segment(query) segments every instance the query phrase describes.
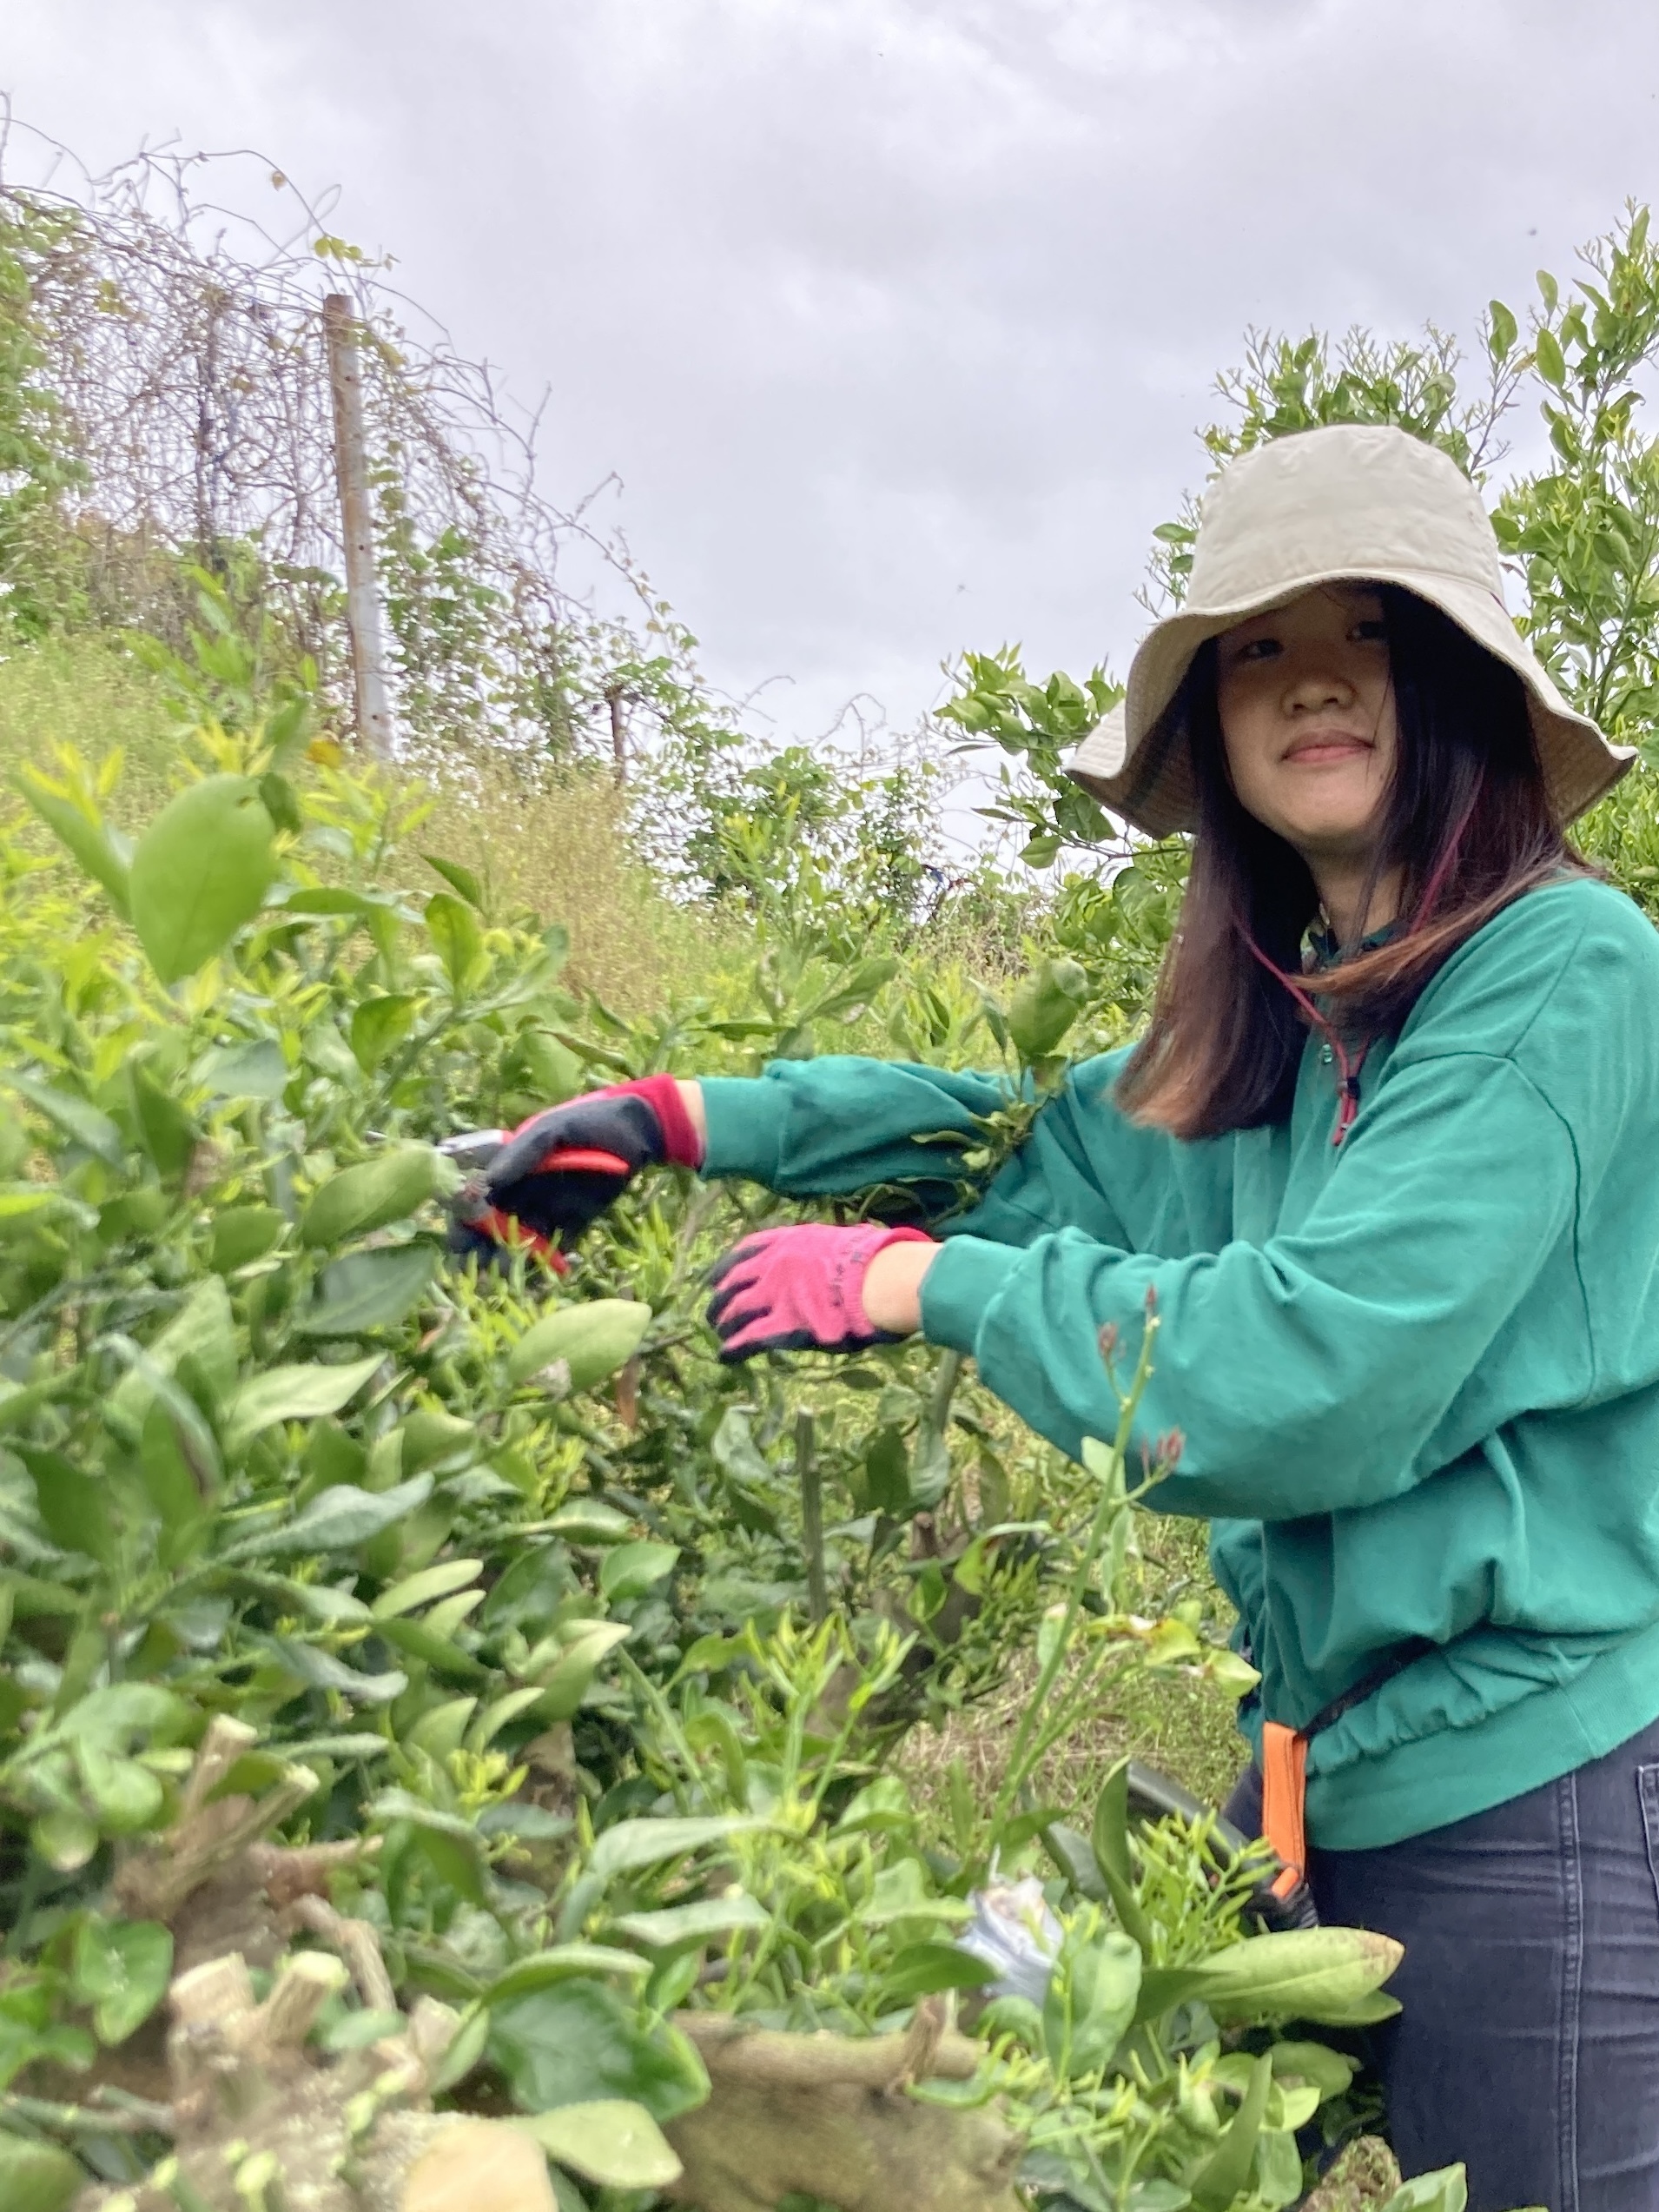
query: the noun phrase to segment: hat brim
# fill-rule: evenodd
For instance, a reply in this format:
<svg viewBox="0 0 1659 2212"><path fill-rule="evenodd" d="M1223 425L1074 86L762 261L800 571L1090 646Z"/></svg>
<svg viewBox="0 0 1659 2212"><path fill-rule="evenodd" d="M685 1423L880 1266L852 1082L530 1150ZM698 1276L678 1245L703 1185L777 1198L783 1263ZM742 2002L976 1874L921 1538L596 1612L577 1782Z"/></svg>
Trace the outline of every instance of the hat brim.
<svg viewBox="0 0 1659 2212"><path fill-rule="evenodd" d="M1322 573L1278 585L1272 592L1230 605L1180 611L1158 624L1143 640L1132 663L1126 700L1078 747L1067 764L1067 774L1103 805L1155 838L1196 827L1197 787L1186 732L1167 712L1202 643L1258 615L1272 612L1324 584L1397 585L1436 606L1523 680L1549 798L1561 822L1569 822L1605 794L1630 767L1636 749L1609 744L1593 721L1570 707L1496 595L1466 578L1432 572L1368 569L1362 573Z"/></svg>

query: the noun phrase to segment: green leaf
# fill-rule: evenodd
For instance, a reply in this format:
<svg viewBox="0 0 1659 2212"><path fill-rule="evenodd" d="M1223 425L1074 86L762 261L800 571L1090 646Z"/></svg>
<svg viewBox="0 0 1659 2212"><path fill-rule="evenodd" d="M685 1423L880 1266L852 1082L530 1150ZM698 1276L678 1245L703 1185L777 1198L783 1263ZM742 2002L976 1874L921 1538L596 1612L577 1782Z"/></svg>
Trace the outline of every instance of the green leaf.
<svg viewBox="0 0 1659 2212"><path fill-rule="evenodd" d="M1539 373L1548 383L1558 389L1565 386L1567 371L1561 345L1554 334L1545 327L1537 331L1535 344L1535 358Z"/></svg>
<svg viewBox="0 0 1659 2212"><path fill-rule="evenodd" d="M477 1580L484 1564L479 1559L461 1559L440 1562L408 1577L386 1590L372 1605L372 1617L380 1620L394 1618L466 1588Z"/></svg>
<svg viewBox="0 0 1659 2212"><path fill-rule="evenodd" d="M1502 301L1495 298L1489 302L1489 352L1494 363L1504 361L1515 345L1517 334L1517 322L1513 312Z"/></svg>
<svg viewBox="0 0 1659 2212"><path fill-rule="evenodd" d="M598 1498L578 1497L560 1507L549 1519L547 1528L571 1544L599 1546L620 1543L628 1538L633 1524L626 1515Z"/></svg>
<svg viewBox="0 0 1659 2212"><path fill-rule="evenodd" d="M1381 2212L1465 2212L1467 2199L1466 2169L1461 2162L1451 2166L1412 2177L1389 2197Z"/></svg>
<svg viewBox="0 0 1659 2212"><path fill-rule="evenodd" d="M479 1448L479 1427L474 1422L459 1419L431 1407L417 1407L398 1425L401 1445L400 1467L406 1475L427 1469L466 1463L478 1456Z"/></svg>
<svg viewBox="0 0 1659 2212"><path fill-rule="evenodd" d="M147 1738L163 1733L176 1736L191 1718L192 1708L180 1697L154 1683L129 1682L108 1685L84 1694L59 1723L61 1733L71 1742L94 1744L111 1752L130 1750Z"/></svg>
<svg viewBox="0 0 1659 2212"><path fill-rule="evenodd" d="M169 1566L179 1566L196 1546L207 1528L206 1503L198 1475L187 1457L175 1418L160 1398L152 1402L144 1421L138 1465L146 1493L162 1526L162 1563Z"/></svg>
<svg viewBox="0 0 1659 2212"><path fill-rule="evenodd" d="M408 1675L398 1669L371 1674L352 1667L321 1646L287 1637L278 1636L269 1639L269 1649L286 1671L308 1687L337 1693L360 1704L385 1705L399 1696L408 1685Z"/></svg>
<svg viewBox="0 0 1659 2212"><path fill-rule="evenodd" d="M978 1988L996 1978L998 1969L948 1943L926 1942L909 1945L898 1952L880 1982L882 2009L909 2004L924 1996L950 1990Z"/></svg>
<svg viewBox="0 0 1659 2212"><path fill-rule="evenodd" d="M1379 1985L1397 1969L1401 1955L1399 1945L1383 1935L1358 1929L1328 1927L1275 1932L1247 1937L1171 1971L1196 1978L1188 1994L1199 1996L1222 2024L1279 2018L1349 2023L1353 2006L1376 1997Z"/></svg>
<svg viewBox="0 0 1659 2212"><path fill-rule="evenodd" d="M592 1943L572 1942L524 1957L505 1970L486 1991L486 2001L493 2005L556 1986L572 1978L619 1975L631 1979L641 1979L651 1971L650 1963L630 1951Z"/></svg>
<svg viewBox="0 0 1659 2212"><path fill-rule="evenodd" d="M165 1793L159 1778L133 1759L110 1752L96 1740L83 1738L74 1745L75 1759L81 1784L90 1809L103 1831L116 1835L136 1834L155 1825L165 1809Z"/></svg>
<svg viewBox="0 0 1659 2212"><path fill-rule="evenodd" d="M235 1324L227 1288L216 1275L198 1279L184 1303L160 1334L142 1348L124 1339L112 1339L129 1368L104 1403L105 1425L125 1440L136 1442L151 1402L159 1396L170 1408L194 1462L205 1477L218 1473L218 1447L195 1401L173 1378L182 1375L205 1393L215 1408L221 1407L235 1390L238 1357Z"/></svg>
<svg viewBox="0 0 1659 2212"><path fill-rule="evenodd" d="M88 1913L76 1930L72 1969L76 2001L93 2008L94 2027L100 2041L109 2047L125 2042L150 2015L165 1995L172 1968L174 1947L171 1931L161 1924L146 1921L111 1921Z"/></svg>
<svg viewBox="0 0 1659 2212"><path fill-rule="evenodd" d="M403 2015L395 2010L360 2010L343 2013L319 2032L315 2039L322 2049L334 2054L365 2050L373 2043L404 2033L408 2024Z"/></svg>
<svg viewBox="0 0 1659 2212"><path fill-rule="evenodd" d="M608 1550L601 1566L599 1580L602 1594L613 1604L642 1597L670 1573L680 1554L680 1546L651 1541L634 1541Z"/></svg>
<svg viewBox="0 0 1659 2212"><path fill-rule="evenodd" d="M1070 2077L1090 2075L1107 2066L1134 2017L1141 1977L1141 1952L1127 1935L1114 1931L1083 1942L1072 1933L1062 1944L1044 2006L1045 2040L1051 2060L1058 2070L1064 2059Z"/></svg>
<svg viewBox="0 0 1659 2212"><path fill-rule="evenodd" d="M84 1100L19 1073L8 1071L4 1078L8 1085L53 1123L69 1139L111 1167L121 1168L126 1153L119 1130L109 1118Z"/></svg>
<svg viewBox="0 0 1659 2212"><path fill-rule="evenodd" d="M576 1979L492 2007L489 2049L521 2109L539 2112L601 2100L623 2099L641 2103L660 2124L703 2103L708 2093L707 2075L686 2038L661 2025L645 2029L610 1989L592 1980Z"/></svg>
<svg viewBox="0 0 1659 2212"><path fill-rule="evenodd" d="M280 1043L268 1038L213 1049L202 1056L194 1071L196 1080L215 1096L274 1101L282 1096L291 1076Z"/></svg>
<svg viewBox="0 0 1659 2212"><path fill-rule="evenodd" d="M480 1839L474 1835L456 1834L431 1819L414 1824L413 1844L439 1880L475 1907L482 1904L484 1895Z"/></svg>
<svg viewBox="0 0 1659 2212"><path fill-rule="evenodd" d="M0 2132L0 2202L8 2212L62 2212L89 2182L89 2174L71 2155L55 2145Z"/></svg>
<svg viewBox="0 0 1659 2212"><path fill-rule="evenodd" d="M264 1430L281 1421L314 1420L340 1411L381 1366L380 1354L341 1366L284 1365L250 1378L234 1394L228 1411L228 1430L234 1447L243 1447Z"/></svg>
<svg viewBox="0 0 1659 2212"><path fill-rule="evenodd" d="M682 1905L623 1914L613 1924L621 1933L654 1950L674 1950L688 1944L700 1944L744 1930L770 1926L772 1917L757 1899L739 1891Z"/></svg>
<svg viewBox="0 0 1659 2212"><path fill-rule="evenodd" d="M516 2118L512 2123L533 2136L549 2156L598 2185L630 2190L662 2189L677 2180L684 2169L649 2110L630 2099L602 2099L569 2104L531 2116Z"/></svg>
<svg viewBox="0 0 1659 2212"><path fill-rule="evenodd" d="M863 1494L857 1501L867 1509L880 1512L896 1520L907 1518L913 1510L908 1449L902 1432L895 1427L878 1428L867 1447L863 1460Z"/></svg>
<svg viewBox="0 0 1659 2212"><path fill-rule="evenodd" d="M129 871L103 821L83 808L32 765L24 763L17 772L17 783L27 802L65 845L86 874L102 885L122 920L129 918Z"/></svg>
<svg viewBox="0 0 1659 2212"><path fill-rule="evenodd" d="M271 770L259 778L258 788L260 798L275 829L295 837L302 833L303 822L297 795L288 779L279 772Z"/></svg>
<svg viewBox="0 0 1659 2212"><path fill-rule="evenodd" d="M1152 1951L1151 1933L1137 1897L1127 1837L1127 1799L1129 1760L1126 1758L1111 1769L1097 1799L1091 1838L1096 1864L1109 1893L1120 1926L1147 1952Z"/></svg>
<svg viewBox="0 0 1659 2212"><path fill-rule="evenodd" d="M1255 2153L1272 2078L1271 2059L1265 2054L1255 2060L1248 2086L1239 2109L1213 2151L1187 2180L1193 2204L1200 2212L1226 2212L1245 2191Z"/></svg>
<svg viewBox="0 0 1659 2212"><path fill-rule="evenodd" d="M420 1621L397 1617L380 1623L380 1636L395 1649L439 1672L465 1680L483 1682L488 1680L488 1670L477 1659L440 1633Z"/></svg>
<svg viewBox="0 0 1659 2212"><path fill-rule="evenodd" d="M21 1443L14 1447L33 1478L41 1519L54 1541L64 1551L83 1553L107 1565L114 1556L116 1540L109 1484L101 1477L87 1474L60 1453Z"/></svg>
<svg viewBox="0 0 1659 2212"><path fill-rule="evenodd" d="M915 1814L909 1792L903 1781L895 1775L880 1776L856 1792L834 1825L834 1835L877 1831L906 1832L915 1826Z"/></svg>
<svg viewBox="0 0 1659 2212"><path fill-rule="evenodd" d="M563 1362L568 1371L570 1389L575 1393L589 1389L621 1368L637 1350L653 1317L650 1305L631 1300L598 1299L562 1308L536 1321L512 1348L507 1360L508 1376L516 1384L528 1381L555 1362Z"/></svg>
<svg viewBox="0 0 1659 2212"><path fill-rule="evenodd" d="M101 1839L97 1827L82 1813L65 1808L50 1811L32 1823L30 1840L35 1851L56 1871L64 1873L76 1872L89 1863L98 1849Z"/></svg>
<svg viewBox="0 0 1659 2212"><path fill-rule="evenodd" d="M807 1009L802 1017L803 1022L834 1017L863 1006L898 972L899 962L893 957L884 956L862 963L852 974Z"/></svg>
<svg viewBox="0 0 1659 2212"><path fill-rule="evenodd" d="M597 1622L567 1646L542 1680L540 1694L534 1708L536 1718L545 1725L573 1718L599 1665L611 1650L628 1639L631 1631L625 1623Z"/></svg>
<svg viewBox="0 0 1659 2212"><path fill-rule="evenodd" d="M170 983L191 974L227 948L239 929L256 913L276 872L271 820L250 778L217 774L189 786L173 799L141 838L131 864L131 917L135 932L159 978Z"/></svg>
<svg viewBox="0 0 1659 2212"><path fill-rule="evenodd" d="M1276 2081L1299 2076L1317 2089L1321 2101L1345 2093L1356 2072L1356 2061L1324 2045L1303 2041L1276 2041L1269 2050Z"/></svg>
<svg viewBox="0 0 1659 2212"><path fill-rule="evenodd" d="M199 1137L195 1123L177 1101L153 1080L141 1061L135 1059L129 1063L128 1077L136 1127L146 1151L164 1181L180 1178L191 1161Z"/></svg>
<svg viewBox="0 0 1659 2212"><path fill-rule="evenodd" d="M208 1264L217 1275L228 1275L264 1256L279 1242L287 1227L285 1217L278 1209L264 1204L252 1204L228 1209L215 1215Z"/></svg>
<svg viewBox="0 0 1659 2212"><path fill-rule="evenodd" d="M411 1244L354 1253L331 1264L321 1274L319 1300L294 1322L298 1334L319 1336L354 1335L400 1321L426 1292L437 1268L438 1255L429 1245Z"/></svg>
<svg viewBox="0 0 1659 2212"><path fill-rule="evenodd" d="M348 1037L353 1053L366 1073L372 1073L410 1031L417 1003L413 997L402 994L388 994L362 1000L353 1012Z"/></svg>
<svg viewBox="0 0 1659 2212"><path fill-rule="evenodd" d="M324 1181L308 1199L300 1222L301 1241L310 1246L327 1246L405 1220L433 1197L447 1196L462 1180L455 1164L427 1144L400 1145L373 1158L337 1171Z"/></svg>
<svg viewBox="0 0 1659 2212"><path fill-rule="evenodd" d="M485 904L482 891L475 876L468 870L458 864L431 854L423 854L423 859L472 906L481 912Z"/></svg>
<svg viewBox="0 0 1659 2212"><path fill-rule="evenodd" d="M685 1857L737 1835L764 1830L770 1824L753 1815L724 1815L627 1820L608 1828L597 1838L588 1861L589 1872L605 1882L619 1875Z"/></svg>
<svg viewBox="0 0 1659 2212"><path fill-rule="evenodd" d="M437 893L427 902L424 911L426 928L454 990L459 994L482 950L482 939L477 923L468 907L449 893Z"/></svg>
<svg viewBox="0 0 1659 2212"><path fill-rule="evenodd" d="M454 2087L473 2071L482 2058L487 2042L490 2017L486 2010L479 2009L463 2016L460 2024L438 2066L430 2086L436 2094Z"/></svg>
<svg viewBox="0 0 1659 2212"><path fill-rule="evenodd" d="M235 1558L304 1555L354 1549L418 1509L432 1493L433 1477L426 1474L385 1492L369 1492L346 1483L321 1491L288 1526L251 1537L235 1548Z"/></svg>

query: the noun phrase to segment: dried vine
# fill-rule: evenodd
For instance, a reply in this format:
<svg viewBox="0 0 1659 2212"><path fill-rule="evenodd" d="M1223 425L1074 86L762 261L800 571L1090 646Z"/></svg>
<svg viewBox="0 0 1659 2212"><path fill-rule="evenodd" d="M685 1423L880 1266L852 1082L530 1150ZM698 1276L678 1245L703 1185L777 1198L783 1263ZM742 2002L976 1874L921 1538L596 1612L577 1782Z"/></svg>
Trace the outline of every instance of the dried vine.
<svg viewBox="0 0 1659 2212"><path fill-rule="evenodd" d="M638 704L671 719L696 685L686 646L620 541L546 501L536 487L536 417L514 409L488 365L472 362L386 279L388 268L329 232L327 203L311 204L281 170L255 156L144 152L96 177L0 109L0 251L21 274L19 311L38 340L34 394L59 452L50 510L36 516L31 573L55 573L79 618L179 638L191 614L179 557L211 567L242 598L276 617L281 637L316 660L326 694L347 697L340 536L321 310L327 292L347 292L362 321L365 406L376 468L378 561L391 639L397 712L406 738L453 748L482 739L541 755L611 754L626 708ZM247 199L249 165L272 196L276 222L266 228L212 197L223 187ZM559 572L579 553L584 587L566 588Z"/></svg>

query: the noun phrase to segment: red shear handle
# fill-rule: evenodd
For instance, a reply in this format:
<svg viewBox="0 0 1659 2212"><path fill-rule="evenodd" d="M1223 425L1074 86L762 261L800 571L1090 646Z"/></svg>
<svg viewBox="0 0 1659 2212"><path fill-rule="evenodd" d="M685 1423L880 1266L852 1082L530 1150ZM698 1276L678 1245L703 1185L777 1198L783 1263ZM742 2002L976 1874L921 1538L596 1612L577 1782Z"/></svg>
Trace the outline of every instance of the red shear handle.
<svg viewBox="0 0 1659 2212"><path fill-rule="evenodd" d="M578 1148L556 1148L542 1158L534 1171L538 1173L593 1173L626 1179L632 1172L627 1162L614 1153L599 1149Z"/></svg>

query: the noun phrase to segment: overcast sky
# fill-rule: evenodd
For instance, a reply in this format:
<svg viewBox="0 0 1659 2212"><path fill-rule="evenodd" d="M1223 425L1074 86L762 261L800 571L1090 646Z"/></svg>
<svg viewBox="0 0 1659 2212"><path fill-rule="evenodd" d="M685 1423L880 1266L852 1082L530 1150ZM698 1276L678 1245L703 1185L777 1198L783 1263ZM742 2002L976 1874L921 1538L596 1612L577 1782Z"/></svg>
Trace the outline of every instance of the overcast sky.
<svg viewBox="0 0 1659 2212"><path fill-rule="evenodd" d="M1123 659L1143 620L1134 603L1152 530L1203 472L1192 434L1246 325L1368 324L1401 334L1431 317L1466 334L1493 292L1524 311L1539 262L1564 274L1576 244L1659 187L1659 10L1631 0L4 0L0 76L20 118L68 142L95 169L175 135L191 148L259 147L312 193L340 187L334 228L399 258L398 281L531 400L546 387L545 488L565 503L614 470L624 487L608 512L701 640L711 675L739 694L762 683L782 726L810 736L849 694L871 693L902 723L938 695L942 659L1018 637L1038 668Z"/></svg>

